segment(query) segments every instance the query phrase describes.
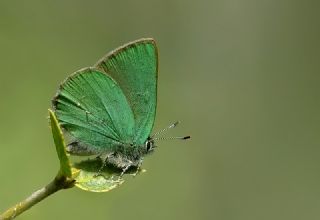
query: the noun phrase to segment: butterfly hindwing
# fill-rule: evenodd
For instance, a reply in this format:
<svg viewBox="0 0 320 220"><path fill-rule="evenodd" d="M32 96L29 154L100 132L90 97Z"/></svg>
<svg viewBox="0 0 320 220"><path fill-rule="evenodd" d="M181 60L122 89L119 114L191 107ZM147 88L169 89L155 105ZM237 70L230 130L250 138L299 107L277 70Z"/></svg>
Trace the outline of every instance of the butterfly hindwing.
<svg viewBox="0 0 320 220"><path fill-rule="evenodd" d="M133 113L135 122L134 133L134 143L140 145L146 141L152 130L156 112L157 92L157 71L158 65L157 48L153 39L141 39L127 44L113 51L101 59L95 66L95 67L109 75L118 83L128 101Z"/></svg>
<svg viewBox="0 0 320 220"><path fill-rule="evenodd" d="M132 139L134 131L134 118L133 113L126 98L118 84L109 76L94 68L87 68L78 71L69 77L61 85L53 101L53 105L58 119L62 127L73 137L78 141L95 148L95 151L102 152L110 150L119 143L132 143Z"/></svg>

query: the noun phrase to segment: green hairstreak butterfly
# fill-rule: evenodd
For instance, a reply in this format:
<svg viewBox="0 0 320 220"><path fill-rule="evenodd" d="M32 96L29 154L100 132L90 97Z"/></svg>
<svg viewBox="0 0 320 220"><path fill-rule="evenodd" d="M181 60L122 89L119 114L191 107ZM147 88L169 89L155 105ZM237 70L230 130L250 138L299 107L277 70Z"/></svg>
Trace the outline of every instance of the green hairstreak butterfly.
<svg viewBox="0 0 320 220"><path fill-rule="evenodd" d="M156 113L157 95L158 53L155 41L151 37L134 41L120 47L111 52L102 58L92 67L84 68L74 73L65 80L60 86L57 93L52 102L55 113L59 122L65 133L67 133L72 141L68 145L67 150L70 154L77 155L99 155L103 160L104 164L111 164L123 170L123 174L130 166L139 167L144 156L153 151L155 146L155 140L167 138L155 137L169 128L176 127L176 123L151 136ZM187 136L185 137L173 137L177 139L187 139L191 137Z"/></svg>

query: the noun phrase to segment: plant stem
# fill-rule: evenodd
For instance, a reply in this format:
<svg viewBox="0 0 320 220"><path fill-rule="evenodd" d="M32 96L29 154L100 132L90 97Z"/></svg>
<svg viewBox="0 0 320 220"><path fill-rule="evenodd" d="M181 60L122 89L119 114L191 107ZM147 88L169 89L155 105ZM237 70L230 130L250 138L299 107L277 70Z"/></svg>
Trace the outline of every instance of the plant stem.
<svg viewBox="0 0 320 220"><path fill-rule="evenodd" d="M47 197L60 190L70 188L74 186L74 181L71 179L69 179L64 176L58 174L56 178L47 185L31 194L29 197L10 208L0 215L0 220L4 220L13 219L19 215Z"/></svg>

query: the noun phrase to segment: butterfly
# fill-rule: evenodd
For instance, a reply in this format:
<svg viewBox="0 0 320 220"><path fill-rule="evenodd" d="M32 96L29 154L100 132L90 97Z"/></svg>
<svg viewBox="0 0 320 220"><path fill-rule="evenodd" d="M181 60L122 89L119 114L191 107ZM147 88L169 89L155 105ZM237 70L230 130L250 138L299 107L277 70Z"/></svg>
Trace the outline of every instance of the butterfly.
<svg viewBox="0 0 320 220"><path fill-rule="evenodd" d="M156 44L154 40L150 38L144 38L126 44L112 51L102 58L92 67L88 67L77 71L68 77L60 86L55 96L52 101L52 105L60 125L63 129L72 139L67 147L67 151L73 155L97 155L103 160L103 164L111 164L116 167L122 169L122 174L131 167L140 167L143 160L144 156L152 152L156 146L155 140L165 138L156 138L156 136L169 128L175 127L178 123L175 123L167 128L151 136L151 132L153 127L156 113L157 98L158 52ZM184 137L174 137L180 139L188 139L190 136Z"/></svg>

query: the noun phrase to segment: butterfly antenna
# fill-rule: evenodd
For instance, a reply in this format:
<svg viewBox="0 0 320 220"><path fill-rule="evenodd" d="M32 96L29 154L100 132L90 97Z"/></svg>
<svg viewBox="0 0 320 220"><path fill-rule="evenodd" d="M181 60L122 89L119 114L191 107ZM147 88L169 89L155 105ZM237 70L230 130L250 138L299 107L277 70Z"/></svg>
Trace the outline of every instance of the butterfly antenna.
<svg viewBox="0 0 320 220"><path fill-rule="evenodd" d="M177 126L180 122L178 121L165 128L157 132L151 136L151 139L155 139L156 138L152 138L159 135L160 134L161 134L166 131Z"/></svg>
<svg viewBox="0 0 320 220"><path fill-rule="evenodd" d="M153 138L153 140L171 140L175 139L182 140L186 140L192 138L189 136L184 136L180 137L163 137Z"/></svg>

